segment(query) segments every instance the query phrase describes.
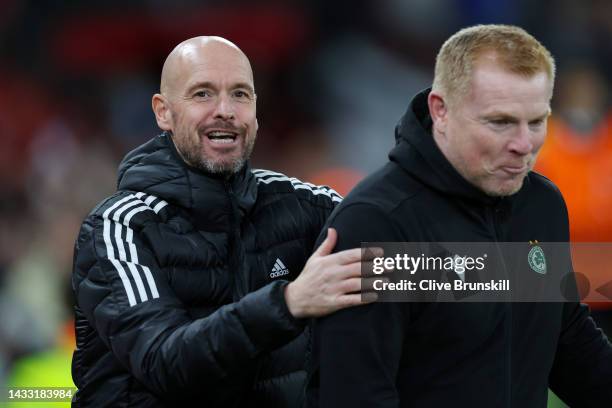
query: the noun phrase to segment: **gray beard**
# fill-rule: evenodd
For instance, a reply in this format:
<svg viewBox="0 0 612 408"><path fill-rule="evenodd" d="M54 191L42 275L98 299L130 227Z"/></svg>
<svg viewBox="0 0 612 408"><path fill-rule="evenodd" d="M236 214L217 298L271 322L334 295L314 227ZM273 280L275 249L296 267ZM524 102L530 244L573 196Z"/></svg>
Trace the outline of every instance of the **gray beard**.
<svg viewBox="0 0 612 408"><path fill-rule="evenodd" d="M254 147L254 140L246 144L244 153L242 156L235 158L228 162L215 163L197 153L201 150L199 145L181 146L173 139L176 148L183 160L192 167L210 174L217 175L230 176L239 172L244 166L250 157Z"/></svg>
<svg viewBox="0 0 612 408"><path fill-rule="evenodd" d="M219 163L211 162L204 158L198 157L188 161L192 166L200 170L207 172L211 174L220 175L225 175L227 176L232 175L240 171L246 163L247 157L240 157L236 158L229 162Z"/></svg>

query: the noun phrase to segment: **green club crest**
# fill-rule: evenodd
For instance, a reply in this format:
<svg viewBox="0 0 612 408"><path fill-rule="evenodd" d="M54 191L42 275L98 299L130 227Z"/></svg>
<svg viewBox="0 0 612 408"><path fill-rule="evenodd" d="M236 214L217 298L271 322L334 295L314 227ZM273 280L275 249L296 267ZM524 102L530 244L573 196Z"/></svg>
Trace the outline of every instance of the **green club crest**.
<svg viewBox="0 0 612 408"><path fill-rule="evenodd" d="M540 246L535 245L531 249L528 254L528 262L531 269L540 274L546 274L546 260L544 252Z"/></svg>

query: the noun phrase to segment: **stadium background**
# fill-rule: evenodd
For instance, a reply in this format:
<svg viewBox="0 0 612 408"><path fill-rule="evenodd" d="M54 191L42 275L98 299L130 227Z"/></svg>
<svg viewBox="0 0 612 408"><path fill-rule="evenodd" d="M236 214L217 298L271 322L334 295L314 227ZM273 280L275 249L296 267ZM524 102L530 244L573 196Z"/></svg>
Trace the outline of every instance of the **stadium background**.
<svg viewBox="0 0 612 408"><path fill-rule="evenodd" d="M479 0L227 1L32 1L6 0L0 1L0 280L0 385L70 386L70 357L74 341L71 317L70 276L73 244L80 222L93 205L114 190L117 164L126 152L157 133L149 99L158 88L160 71L164 58L175 44L194 35L213 34L224 36L239 45L251 59L255 73L260 131L253 159L254 166L280 171L312 182L328 184L345 194L355 182L384 162L393 142L393 129L413 94L431 83L435 54L446 37L462 27L479 23L508 23L521 25L543 42L557 59L558 74L549 134L538 169L559 185L569 205L573 240L612 242L612 112L610 108L610 85L612 78L612 2L604 0L573 1ZM611 312L596 304L598 320L612 336Z"/></svg>

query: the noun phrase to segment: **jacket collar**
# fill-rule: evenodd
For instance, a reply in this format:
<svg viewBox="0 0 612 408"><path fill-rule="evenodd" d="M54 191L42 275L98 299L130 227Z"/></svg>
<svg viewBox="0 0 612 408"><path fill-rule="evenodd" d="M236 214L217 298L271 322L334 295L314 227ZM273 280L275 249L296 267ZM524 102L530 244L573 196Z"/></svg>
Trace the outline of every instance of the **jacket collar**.
<svg viewBox="0 0 612 408"><path fill-rule="evenodd" d="M139 191L154 195L188 211L193 216L197 226L225 230L228 224L228 217L236 215L241 217L248 213L255 203L257 196L257 183L248 163L237 173L228 178L211 174L187 165L178 154L169 133L164 132L126 155L119 167L118 190Z"/></svg>

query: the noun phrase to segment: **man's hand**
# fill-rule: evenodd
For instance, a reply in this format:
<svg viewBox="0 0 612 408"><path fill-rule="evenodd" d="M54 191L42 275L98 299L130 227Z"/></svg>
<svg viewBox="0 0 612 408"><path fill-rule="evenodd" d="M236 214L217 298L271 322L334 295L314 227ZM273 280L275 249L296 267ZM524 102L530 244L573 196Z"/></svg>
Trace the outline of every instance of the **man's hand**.
<svg viewBox="0 0 612 408"><path fill-rule="evenodd" d="M344 308L361 304L370 303L377 299L377 295L372 292L361 294L362 287L373 287L369 279L361 279L361 261L367 261L371 259L362 259L362 249L358 248L331 253L337 242L337 233L335 229L329 227L327 237L308 260L303 270L296 280L286 286L285 293L285 300L292 315L296 318L303 318L323 316ZM381 248L371 248L368 252L371 257L382 256L383 252Z"/></svg>

